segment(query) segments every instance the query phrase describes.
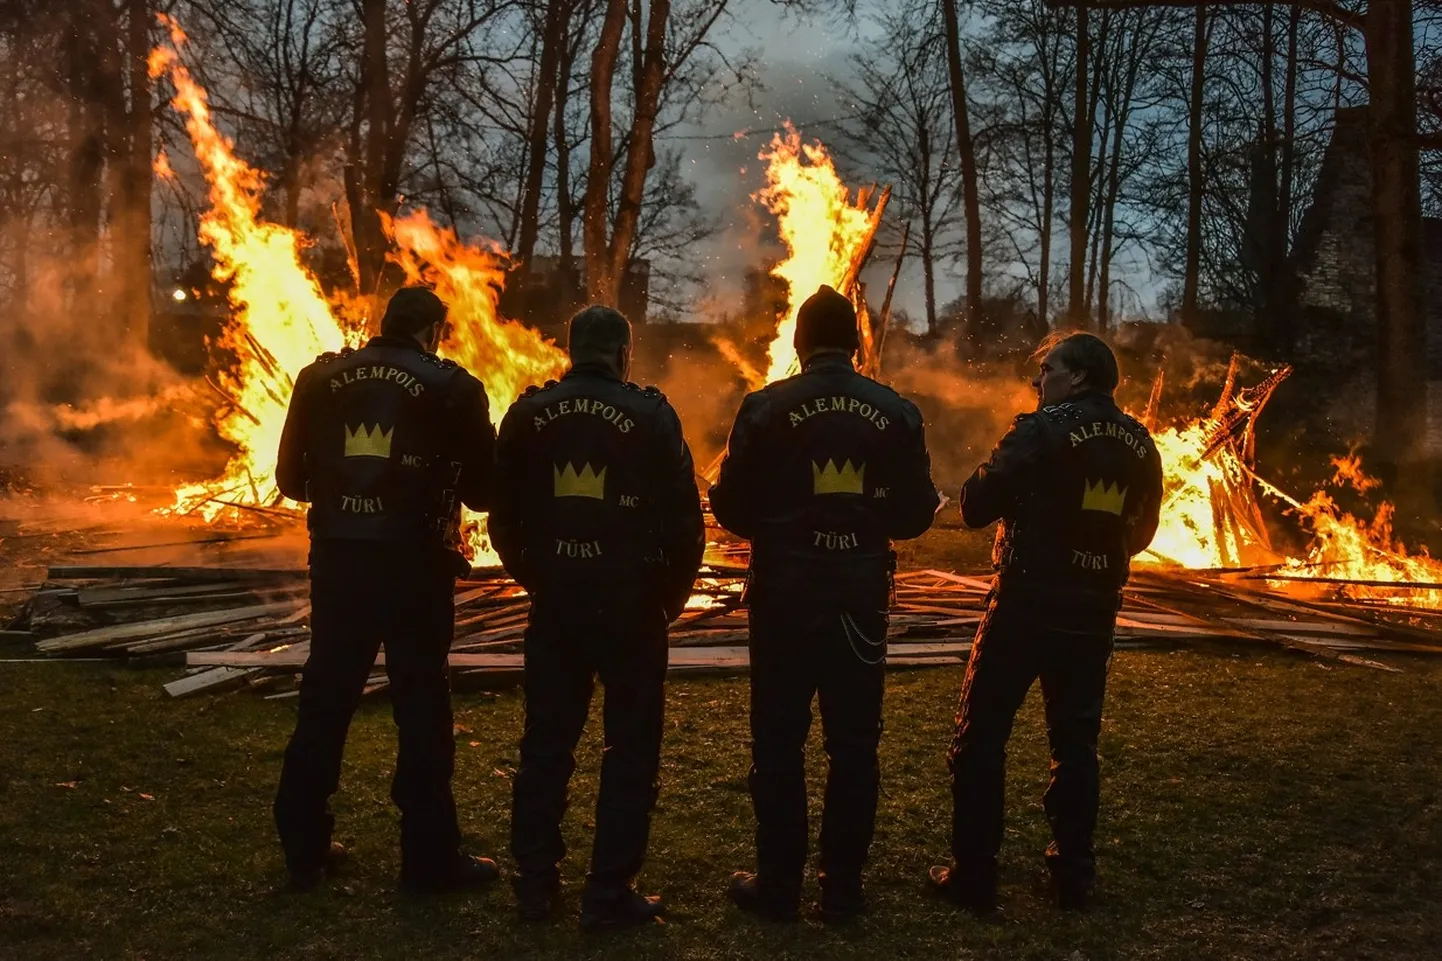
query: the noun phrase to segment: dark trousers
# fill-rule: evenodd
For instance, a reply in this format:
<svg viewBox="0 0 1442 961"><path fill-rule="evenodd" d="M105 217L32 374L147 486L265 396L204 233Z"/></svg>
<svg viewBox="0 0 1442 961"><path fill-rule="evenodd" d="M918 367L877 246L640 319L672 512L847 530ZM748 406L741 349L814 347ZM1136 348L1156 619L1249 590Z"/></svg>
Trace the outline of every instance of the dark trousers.
<svg viewBox="0 0 1442 961"><path fill-rule="evenodd" d="M750 635L752 764L748 779L757 822L757 870L762 885L784 898L794 897L801 883L808 851L808 806L805 779L805 746L812 719L812 698L818 698L828 767L821 827L819 875L824 888L857 889L873 835L879 787L878 745L881 736L887 618L885 590L860 592L848 601L837 599L815 601L792 593L769 592L758 586L750 599Z"/></svg>
<svg viewBox="0 0 1442 961"><path fill-rule="evenodd" d="M956 729L949 756L954 806L952 847L959 875L982 888L995 887L997 858L1003 835L1005 753L1014 718L1034 680L1040 678L1051 758L1051 780L1043 799L1053 838L1046 854L1049 866L1059 881L1086 886L1095 879L1093 837L1099 806L1099 776L1097 750L1116 608L1108 599L1087 607L1061 606L1041 595L1002 596L993 597L981 622L963 683Z"/></svg>
<svg viewBox="0 0 1442 961"><path fill-rule="evenodd" d="M386 649L386 674L400 743L390 796L401 811L402 872L416 876L445 869L457 856L460 838L451 786L454 763L454 739L447 662L454 626L454 572L447 559L361 542L341 548L317 545L311 563L312 642L302 676L297 723L286 752L273 812L288 864L293 871L315 867L329 846L334 821L327 803L338 787L343 750L349 726L381 645Z"/></svg>
<svg viewBox="0 0 1442 961"><path fill-rule="evenodd" d="M574 750L584 729L596 679L604 686L604 745L589 882L595 892L621 892L641 870L649 835L650 817L657 795L667 661L667 621L659 600L619 593L603 600L543 593L535 599L525 637L524 672L525 723L513 793L511 847L521 883L545 885L555 882L566 850L560 826L567 803L569 779L575 768Z"/></svg>

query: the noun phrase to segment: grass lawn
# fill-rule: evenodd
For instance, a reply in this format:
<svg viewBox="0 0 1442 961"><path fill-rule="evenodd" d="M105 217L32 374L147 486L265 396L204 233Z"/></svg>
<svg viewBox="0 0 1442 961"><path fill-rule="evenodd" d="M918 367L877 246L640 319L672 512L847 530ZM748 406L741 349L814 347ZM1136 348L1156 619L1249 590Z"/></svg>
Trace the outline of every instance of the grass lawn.
<svg viewBox="0 0 1442 961"><path fill-rule="evenodd" d="M385 700L366 703L353 730L338 810L338 833L355 851L347 877L309 895L286 896L268 806L295 707L243 694L171 703L158 688L172 673L89 664L0 664L0 958L378 958L543 957L650 958L1436 958L1442 931L1442 804L1438 762L1442 739L1442 665L1402 660L1403 675L1336 666L1280 653L1220 650L1117 655L1104 734L1104 808L1098 840L1104 889L1096 911L1082 918L1056 914L1042 896L1044 825L1039 799L1046 775L1039 700L1027 701L1014 740L1001 922L979 923L923 896L923 873L948 850L949 810L943 761L960 669L900 671L890 674L882 804L869 878L875 913L852 928L831 931L812 921L780 927L742 917L723 897L728 874L751 865L744 678L671 684L661 800L643 885L669 897L669 924L597 938L582 936L574 922L598 764L595 720L586 740L567 822L569 887L562 917L551 925L523 926L514 919L508 888L423 902L397 896L395 819L387 797L394 737ZM458 694L458 799L473 851L504 852L520 698Z"/></svg>

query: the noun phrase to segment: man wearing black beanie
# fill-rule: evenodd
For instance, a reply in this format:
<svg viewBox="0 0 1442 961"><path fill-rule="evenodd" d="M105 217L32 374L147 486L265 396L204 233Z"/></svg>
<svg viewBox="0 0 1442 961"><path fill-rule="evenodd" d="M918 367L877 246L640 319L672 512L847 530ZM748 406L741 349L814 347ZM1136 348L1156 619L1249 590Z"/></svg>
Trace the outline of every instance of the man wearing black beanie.
<svg viewBox="0 0 1442 961"><path fill-rule="evenodd" d="M879 785L878 751L891 583L896 561L890 541L917 537L929 528L940 500L933 485L920 412L894 391L856 372L851 359L859 345L856 312L848 299L825 285L801 305L794 340L802 372L747 395L738 413L716 485L709 491L714 516L726 529L752 542L749 588L752 760L749 783L757 819L757 871L733 876L729 895L743 909L778 921L797 918L808 843L804 756L813 696L818 698L829 767L820 837L821 918L828 922L843 922L866 910L862 874L873 832Z"/></svg>

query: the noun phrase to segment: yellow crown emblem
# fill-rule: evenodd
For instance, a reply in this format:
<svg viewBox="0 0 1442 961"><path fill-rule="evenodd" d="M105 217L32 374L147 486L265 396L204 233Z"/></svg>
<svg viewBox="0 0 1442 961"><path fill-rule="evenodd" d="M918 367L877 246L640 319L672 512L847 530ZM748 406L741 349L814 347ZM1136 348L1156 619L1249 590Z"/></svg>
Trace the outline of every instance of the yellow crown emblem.
<svg viewBox="0 0 1442 961"><path fill-rule="evenodd" d="M604 500L604 484L607 468L603 467L598 473L594 471L589 463L585 463L579 474L568 461L563 469L553 465L554 497L586 497Z"/></svg>
<svg viewBox="0 0 1442 961"><path fill-rule="evenodd" d="M823 469L813 461L813 493L817 495L828 494L847 493L859 495L863 493L865 464L861 463L854 467L849 459L845 461L839 471L832 459L828 459Z"/></svg>
<svg viewBox="0 0 1442 961"><path fill-rule="evenodd" d="M1085 484L1081 509L1085 511L1098 511L1112 513L1119 516L1123 514L1128 487L1119 488L1114 482L1105 486L1102 481L1096 481L1095 486L1088 480Z"/></svg>
<svg viewBox="0 0 1442 961"><path fill-rule="evenodd" d="M372 429L362 422L353 433L348 426L345 430L345 438L344 457L360 456L386 458L390 457L394 427L382 433L379 423Z"/></svg>

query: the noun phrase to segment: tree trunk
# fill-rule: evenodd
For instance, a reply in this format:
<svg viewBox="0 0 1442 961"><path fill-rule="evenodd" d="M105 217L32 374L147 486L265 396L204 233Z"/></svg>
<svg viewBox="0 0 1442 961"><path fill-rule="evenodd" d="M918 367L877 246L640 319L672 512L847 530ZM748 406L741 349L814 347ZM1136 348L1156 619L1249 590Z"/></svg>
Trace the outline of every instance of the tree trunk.
<svg viewBox="0 0 1442 961"><path fill-rule="evenodd" d="M1294 210L1295 154L1299 44L1299 30L1303 11L1299 4L1292 3L1288 22L1287 65L1284 83L1280 175L1277 222L1278 255L1278 276L1271 300L1275 312L1274 325L1278 348L1284 356L1291 354L1295 335L1293 321L1294 306L1286 263L1292 244L1291 228Z"/></svg>
<svg viewBox="0 0 1442 961"><path fill-rule="evenodd" d="M574 208L570 180L570 145L568 137L566 112L569 104L571 71L573 62L571 48L568 42L564 47L557 73L554 112L554 139L556 150L556 175L559 269L569 287L569 276L573 266Z"/></svg>
<svg viewBox="0 0 1442 961"><path fill-rule="evenodd" d="M1206 7L1199 4L1195 13L1194 44L1189 111L1188 164L1188 200L1185 273L1182 306L1182 319L1187 322L1196 320L1198 313L1202 211L1204 192L1202 161L1202 142L1206 63L1211 31L1211 18Z"/></svg>
<svg viewBox="0 0 1442 961"><path fill-rule="evenodd" d="M1089 311L1086 296L1086 269L1089 226L1090 176L1092 135L1088 80L1090 60L1087 5L1083 0L1076 8L1076 52L1070 229L1069 299L1066 326L1075 329L1085 329Z"/></svg>
<svg viewBox="0 0 1442 961"><path fill-rule="evenodd" d="M519 237L515 253L522 264L528 264L533 254L539 230L539 212L547 155L548 132L561 51L566 42L569 11L569 0L548 0L545 9L539 70L529 130L527 166L520 218Z"/></svg>
<svg viewBox="0 0 1442 961"><path fill-rule="evenodd" d="M1043 135L1044 157L1042 210L1039 227L1040 256L1038 294L1038 321L1042 327L1050 327L1049 302L1051 273L1052 243L1054 232L1056 142L1054 134L1054 120L1061 107L1057 101L1057 91L1052 82L1055 72L1055 60L1047 70L1045 85L1045 99L1046 107L1041 118Z"/></svg>
<svg viewBox="0 0 1442 961"><path fill-rule="evenodd" d="M1259 134L1258 177L1263 199L1255 243L1257 247L1257 284L1254 325L1261 335L1261 343L1271 352L1277 351L1279 344L1276 309L1274 299L1281 271L1281 238L1277 216L1277 123L1275 99L1275 55L1274 6L1268 3L1262 10L1262 25L1261 76L1263 107Z"/></svg>
<svg viewBox="0 0 1442 961"><path fill-rule="evenodd" d="M76 4L67 32L65 47L65 72L68 97L67 126L68 151L67 190L68 222L72 252L70 264L72 309L89 310L94 308L93 296L98 270L99 236L103 200L104 144L105 124L95 93L94 72L98 56L93 4Z"/></svg>
<svg viewBox="0 0 1442 961"><path fill-rule="evenodd" d="M670 0L652 0L649 7L644 49L639 46L639 2L633 22L633 45L641 59L634 72L634 111L627 144L626 159L612 233L607 247L607 258L612 300L606 302L619 306L621 284L625 276L644 201L646 178L656 162L653 137L666 65L665 58L666 32L669 20Z"/></svg>
<svg viewBox="0 0 1442 961"><path fill-rule="evenodd" d="M385 241L378 213L387 206L381 182L386 161L386 145L392 134L385 0L362 0L363 38L358 123L363 119L366 127L363 142L355 144L350 163L354 167L358 161L350 213L359 288L362 295L378 295L385 256Z"/></svg>
<svg viewBox="0 0 1442 961"><path fill-rule="evenodd" d="M147 63L150 50L150 29L152 18L149 0L127 0L128 29L126 34L128 79L130 98L127 128L128 142L124 162L125 172L119 210L125 230L117 231L115 254L124 292L121 309L124 313L123 325L132 343L147 349L153 284L151 203L153 176L151 164L152 138L151 84Z"/></svg>
<svg viewBox="0 0 1442 961"><path fill-rule="evenodd" d="M951 97L955 121L958 151L962 169L963 202L967 236L967 266L965 328L966 337L974 355L980 351L982 344L982 287L983 255L980 218L979 179L975 148L970 128L969 110L959 37L959 24L954 0L942 0Z"/></svg>
<svg viewBox="0 0 1442 961"><path fill-rule="evenodd" d="M1414 510L1432 497L1422 465L1426 427L1427 341L1422 292L1422 224L1416 120L1415 57L1413 43L1413 3L1409 0L1370 3L1365 32L1372 106L1374 183L1373 190L1377 284L1378 364L1375 443L1379 460L1398 472L1399 499Z"/></svg>
<svg viewBox="0 0 1442 961"><path fill-rule="evenodd" d="M608 0L600 35L592 55L590 111L591 130L590 155L584 203L583 245L588 299L595 302L615 307L617 300L616 278L609 271L608 240L609 188L613 166L611 96L615 69L626 18L626 0Z"/></svg>
<svg viewBox="0 0 1442 961"><path fill-rule="evenodd" d="M935 291L935 266L934 261L935 229L929 210L922 208L922 227L919 253L923 269L924 287L924 296L927 336L934 339L940 334Z"/></svg>

